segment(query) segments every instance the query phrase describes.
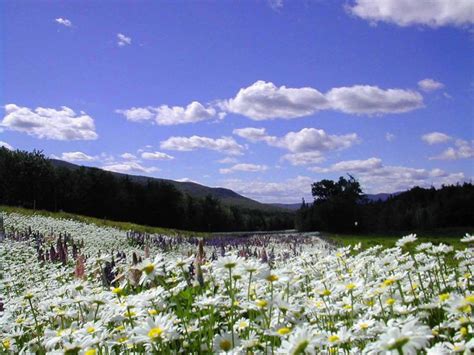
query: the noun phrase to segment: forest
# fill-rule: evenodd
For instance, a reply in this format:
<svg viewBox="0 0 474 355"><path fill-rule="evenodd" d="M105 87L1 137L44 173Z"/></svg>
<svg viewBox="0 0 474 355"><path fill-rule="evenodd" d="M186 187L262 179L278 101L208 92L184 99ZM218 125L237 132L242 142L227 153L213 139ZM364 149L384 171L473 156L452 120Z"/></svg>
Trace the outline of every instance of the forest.
<svg viewBox="0 0 474 355"><path fill-rule="evenodd" d="M338 181L322 180L312 184L312 194L315 200L311 205L303 201L301 208L297 212L295 224L297 229L301 231L309 231L313 230L346 233L367 233L424 230L433 230L441 228L458 227L474 227L474 184L466 183L448 186L443 186L439 189L415 187L409 190L392 196L386 200L370 201L365 197L359 183L354 177L349 175L348 178L340 177Z"/></svg>
<svg viewBox="0 0 474 355"><path fill-rule="evenodd" d="M294 228L294 213L275 210L268 211L249 209L238 206L224 205L215 197L195 198L182 192L170 184L150 179L145 183L134 182L127 177L122 178L100 169L82 167L76 170L55 166L39 151L30 152L0 148L0 205L14 206L51 211L60 211L113 220L131 222L139 224L194 231L214 232L220 231L278 230Z"/></svg>

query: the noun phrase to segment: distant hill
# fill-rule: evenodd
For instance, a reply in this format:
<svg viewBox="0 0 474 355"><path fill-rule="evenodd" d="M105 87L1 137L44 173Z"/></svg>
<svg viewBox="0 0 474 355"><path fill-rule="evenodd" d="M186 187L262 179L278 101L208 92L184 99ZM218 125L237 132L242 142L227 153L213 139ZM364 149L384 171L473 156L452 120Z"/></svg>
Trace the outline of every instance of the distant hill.
<svg viewBox="0 0 474 355"><path fill-rule="evenodd" d="M397 192L393 193L389 193L367 194L363 195L366 197L369 202L384 201L390 198L398 195L402 193L403 192ZM276 203L275 203L271 205L282 209L293 211L297 210L301 207L301 203L286 204ZM311 202L307 202L308 205L311 205Z"/></svg>
<svg viewBox="0 0 474 355"><path fill-rule="evenodd" d="M368 194L364 195L370 202L383 201L385 201L391 197L397 196L398 195L402 193L403 192L395 192L393 193L384 193L372 194Z"/></svg>
<svg viewBox="0 0 474 355"><path fill-rule="evenodd" d="M206 186L193 182L183 182L167 179L155 178L151 177L131 175L121 173L111 172L115 176L121 178L127 177L134 182L145 184L150 180L166 182L172 185L181 191L188 194L193 197L199 198L203 198L209 195L220 200L223 203L229 206L233 205L246 208L267 211L295 210L296 209L284 207L287 205L280 205L264 204L241 195L227 188L213 187ZM74 170L81 168L82 166L64 161L55 159L50 159L52 164L57 167L62 167ZM97 168L83 166L85 169L99 169Z"/></svg>

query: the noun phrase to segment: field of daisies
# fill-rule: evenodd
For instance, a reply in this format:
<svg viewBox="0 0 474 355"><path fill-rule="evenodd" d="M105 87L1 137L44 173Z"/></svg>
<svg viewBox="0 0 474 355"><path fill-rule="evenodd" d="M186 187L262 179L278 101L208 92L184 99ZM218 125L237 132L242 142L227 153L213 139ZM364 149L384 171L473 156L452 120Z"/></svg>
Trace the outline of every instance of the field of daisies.
<svg viewBox="0 0 474 355"><path fill-rule="evenodd" d="M2 215L6 234L0 241L0 354L30 353L45 354L202 354L221 353L244 354L470 354L474 349L474 256L474 237L468 234L462 239L466 247L458 251L442 244L419 243L414 234L401 238L394 249L375 247L365 250L354 247L338 248L313 234L279 234L197 238L160 235L147 235L68 220L11 213Z"/></svg>

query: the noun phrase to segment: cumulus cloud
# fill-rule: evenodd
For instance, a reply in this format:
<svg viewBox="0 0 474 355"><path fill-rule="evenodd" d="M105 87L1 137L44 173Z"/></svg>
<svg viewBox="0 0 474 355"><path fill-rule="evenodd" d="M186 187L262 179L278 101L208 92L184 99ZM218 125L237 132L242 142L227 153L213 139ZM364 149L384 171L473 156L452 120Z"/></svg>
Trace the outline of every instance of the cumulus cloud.
<svg viewBox="0 0 474 355"><path fill-rule="evenodd" d="M287 161L292 165L297 166L304 165L321 163L321 162L325 161L325 157L323 156L322 152L316 151L314 152L292 153L286 154L282 156L282 160L286 160Z"/></svg>
<svg viewBox="0 0 474 355"><path fill-rule="evenodd" d="M323 152L344 149L348 148L359 141L357 134L353 133L345 135L329 135L323 129L309 128L305 128L296 132L289 132L285 135L281 137L271 136L267 134L264 128L250 128L235 129L233 133L252 142L256 142L261 141L267 143L268 145L286 149L292 153L309 153L304 155L287 155L283 159L298 161L302 164L305 160L310 161L316 159L320 160Z"/></svg>
<svg viewBox="0 0 474 355"><path fill-rule="evenodd" d="M86 161L88 162L97 160L97 157L88 155L82 152L78 151L74 152L64 152L59 158L59 159L68 161L72 162L81 161Z"/></svg>
<svg viewBox="0 0 474 355"><path fill-rule="evenodd" d="M244 149L244 147L240 145L231 137L223 137L215 139L213 138L199 136L183 137L171 137L164 141L162 141L160 145L162 149L181 151L192 151L200 149L204 149L216 151L227 154L234 155L240 155Z"/></svg>
<svg viewBox="0 0 474 355"><path fill-rule="evenodd" d="M127 174L151 174L160 170L155 167L146 167L135 161L124 161L126 162L113 163L103 166L102 169L109 171Z"/></svg>
<svg viewBox="0 0 474 355"><path fill-rule="evenodd" d="M3 147L9 150L14 150L14 149L11 145L6 142L2 141L0 141L0 147Z"/></svg>
<svg viewBox="0 0 474 355"><path fill-rule="evenodd" d="M129 37L121 33L118 33L117 36L117 45L120 47L126 46L131 44L132 43L132 39Z"/></svg>
<svg viewBox="0 0 474 355"><path fill-rule="evenodd" d="M444 84L438 81L429 78L418 81L420 82L417 83L421 90L428 92L433 91L440 89L444 87Z"/></svg>
<svg viewBox="0 0 474 355"><path fill-rule="evenodd" d="M288 150L290 153L283 155L281 160L285 160L294 165L303 165L319 163L325 161L324 154L326 152L347 149L359 141L357 134L353 133L345 135L329 135L323 129L305 128L296 132L289 132L285 135L281 137L272 136L267 134L265 128L255 128L249 127L248 128L234 129L233 133L254 143L259 141L264 142L269 145Z"/></svg>
<svg viewBox="0 0 474 355"><path fill-rule="evenodd" d="M316 173L346 173L353 174L360 182L364 192L369 193L394 192L406 190L416 186L424 187L454 184L465 180L465 176L462 172L458 173L450 173L437 168L432 170L398 166L387 166L382 163L381 159L373 157L366 160L356 160L342 161L332 165L328 168L314 167L309 169Z"/></svg>
<svg viewBox="0 0 474 355"><path fill-rule="evenodd" d="M393 113L403 113L423 107L423 98L421 94L413 90L393 89L384 90L376 86L362 85L334 88L324 94L313 88L308 87L298 88L288 88L284 86L278 87L270 82L258 81L249 87L241 89L234 98L220 102L219 107L225 111L242 115L255 120L265 120L279 118L289 119L311 115L321 110L335 110L350 114L356 114L377 115Z"/></svg>
<svg viewBox="0 0 474 355"><path fill-rule="evenodd" d="M255 120L264 120L278 118L284 118L288 119L293 118L311 115L320 109L324 109L328 108L328 103L324 95L317 90L309 87L297 88L288 88L285 86L278 87L273 83L260 80L246 88L242 88L235 97L220 103L222 109L228 112L239 114Z"/></svg>
<svg viewBox="0 0 474 355"><path fill-rule="evenodd" d="M94 140L98 138L95 127L93 118L81 111L80 114L76 114L73 110L65 106L58 110L51 108L47 108L39 107L33 110L27 107L21 107L14 104L9 104L5 106L6 114L0 124L4 128L16 131L23 132L41 139L62 140Z"/></svg>
<svg viewBox="0 0 474 355"><path fill-rule="evenodd" d="M433 132L425 134L422 136L422 140L430 145L444 143L452 139L453 138L448 135L440 132Z"/></svg>
<svg viewBox="0 0 474 355"><path fill-rule="evenodd" d="M217 116L216 110L212 107L207 107L196 101L194 101L185 107L177 106L170 107L166 105L162 105L158 107L135 107L124 110L116 110L116 112L124 115L127 119L127 120L136 122L152 120L159 125L173 125L198 122L211 119Z"/></svg>
<svg viewBox="0 0 474 355"><path fill-rule="evenodd" d="M468 141L460 139L456 139L454 147L449 147L445 150L439 155L430 158L430 160L455 160L473 158L474 156L474 140Z"/></svg>
<svg viewBox="0 0 474 355"><path fill-rule="evenodd" d="M414 110L423 107L423 99L422 95L415 91L398 89L389 89L385 90L381 89L376 86L360 85L349 87L344 87L331 89L326 95L331 104L331 108L350 114L359 114L376 115L392 113L402 113Z"/></svg>
<svg viewBox="0 0 474 355"><path fill-rule="evenodd" d="M358 141L358 137L356 133L353 133L345 135L329 135L323 129L308 128L304 128L297 132L289 132L283 137L277 140L274 145L285 148L294 153L311 152L321 152L345 149L350 147Z"/></svg>
<svg viewBox="0 0 474 355"><path fill-rule="evenodd" d="M127 152L122 154L119 156L123 159L128 160L135 160L138 158L135 155Z"/></svg>
<svg viewBox="0 0 474 355"><path fill-rule="evenodd" d="M56 17L55 22L66 27L72 27L72 23L69 19L63 18L59 17L61 18L57 18Z"/></svg>
<svg viewBox="0 0 474 355"><path fill-rule="evenodd" d="M472 25L474 22L474 2L470 0L426 0L422 1L402 0L356 0L347 8L351 13L355 15L371 22L386 22L395 24L400 26L423 25L432 27L449 26L461 26Z"/></svg>
<svg viewBox="0 0 474 355"><path fill-rule="evenodd" d="M265 165L260 165L244 163L240 163L233 166L229 168L221 169L218 171L222 174L228 174L236 172L262 172L267 170L269 168Z"/></svg>
<svg viewBox="0 0 474 355"><path fill-rule="evenodd" d="M170 160L174 159L174 157L165 153L161 152L143 152L141 155L142 158L148 160Z"/></svg>
<svg viewBox="0 0 474 355"><path fill-rule="evenodd" d="M251 180L247 181L239 179L227 179L222 181L223 187L229 188L243 195L261 202L270 203L293 203L301 201L301 197L310 198L311 194L311 184L315 181L313 178L305 176L297 176L297 177L278 182L265 181L261 180Z"/></svg>

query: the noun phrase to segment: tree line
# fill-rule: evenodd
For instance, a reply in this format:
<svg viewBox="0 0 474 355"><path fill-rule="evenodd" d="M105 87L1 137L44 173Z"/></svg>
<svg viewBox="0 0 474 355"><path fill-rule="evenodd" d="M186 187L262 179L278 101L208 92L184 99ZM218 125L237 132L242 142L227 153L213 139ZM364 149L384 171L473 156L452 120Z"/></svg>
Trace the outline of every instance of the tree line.
<svg viewBox="0 0 474 355"><path fill-rule="evenodd" d="M407 191L392 196L385 200L369 201L363 193L359 183L355 178L349 175L348 179L341 176L338 181L322 180L312 184L312 193L314 200L312 204L307 204L303 201L301 208L297 211L295 223L297 229L301 231L308 231L313 230L348 233L404 231L421 230L431 230L439 228L456 227L474 227L474 184L466 183L448 186L443 186L439 189L415 187Z"/></svg>
<svg viewBox="0 0 474 355"><path fill-rule="evenodd" d="M128 176L120 177L101 169L81 167L77 169L55 166L39 151L28 152L19 150L13 151L0 147L0 204L53 211L61 211L94 217L160 227L183 229L197 231L227 231L276 230L294 228L294 214L287 212L257 210L238 206L230 206L223 204L217 199L209 195L204 198L196 198L182 192L172 185L162 181L150 179L143 183L133 181Z"/></svg>

